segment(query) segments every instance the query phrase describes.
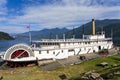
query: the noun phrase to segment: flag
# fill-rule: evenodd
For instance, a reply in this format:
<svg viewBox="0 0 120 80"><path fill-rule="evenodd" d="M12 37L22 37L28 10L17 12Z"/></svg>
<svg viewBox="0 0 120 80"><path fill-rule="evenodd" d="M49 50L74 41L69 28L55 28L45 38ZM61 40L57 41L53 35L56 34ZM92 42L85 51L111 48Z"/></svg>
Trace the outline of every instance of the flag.
<svg viewBox="0 0 120 80"><path fill-rule="evenodd" d="M25 27L29 29L31 27L29 26L31 25Z"/></svg>

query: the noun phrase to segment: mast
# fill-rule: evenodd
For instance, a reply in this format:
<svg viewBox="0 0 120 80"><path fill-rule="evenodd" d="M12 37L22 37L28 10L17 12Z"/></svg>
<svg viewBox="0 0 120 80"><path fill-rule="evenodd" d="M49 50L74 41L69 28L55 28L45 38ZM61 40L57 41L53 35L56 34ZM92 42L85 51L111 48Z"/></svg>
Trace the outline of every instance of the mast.
<svg viewBox="0 0 120 80"><path fill-rule="evenodd" d="M83 34L83 40L84 38L84 23L83 26L83 32L82 30Z"/></svg>
<svg viewBox="0 0 120 80"><path fill-rule="evenodd" d="M52 36L52 32L50 32L49 36L50 34L49 38L50 40Z"/></svg>
<svg viewBox="0 0 120 80"><path fill-rule="evenodd" d="M75 39L75 31L73 26L73 39Z"/></svg>
<svg viewBox="0 0 120 80"><path fill-rule="evenodd" d="M56 39L58 39L58 35L56 35Z"/></svg>
<svg viewBox="0 0 120 80"><path fill-rule="evenodd" d="M30 27L29 29L29 34L30 44L31 42L31 36Z"/></svg>
<svg viewBox="0 0 120 80"><path fill-rule="evenodd" d="M65 39L65 34L63 34L63 38L65 42L66 37Z"/></svg>
<svg viewBox="0 0 120 80"><path fill-rule="evenodd" d="M103 32L103 25L101 28L101 32Z"/></svg>
<svg viewBox="0 0 120 80"><path fill-rule="evenodd" d="M31 38L30 26L29 24L27 27L29 31L29 40L30 44L32 39Z"/></svg>
<svg viewBox="0 0 120 80"><path fill-rule="evenodd" d="M111 38L113 38L113 29L111 27Z"/></svg>

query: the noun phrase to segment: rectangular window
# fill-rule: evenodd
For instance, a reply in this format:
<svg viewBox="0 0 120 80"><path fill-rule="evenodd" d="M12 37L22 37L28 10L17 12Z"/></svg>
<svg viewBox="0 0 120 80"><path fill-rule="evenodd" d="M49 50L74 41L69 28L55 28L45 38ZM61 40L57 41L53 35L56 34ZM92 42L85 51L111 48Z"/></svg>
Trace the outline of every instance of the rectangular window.
<svg viewBox="0 0 120 80"><path fill-rule="evenodd" d="M87 43L90 44L90 42Z"/></svg>
<svg viewBox="0 0 120 80"><path fill-rule="evenodd" d="M86 50L86 48L83 49Z"/></svg>
<svg viewBox="0 0 120 80"><path fill-rule="evenodd" d="M40 44L38 43L36 43L36 47L40 47Z"/></svg>
<svg viewBox="0 0 120 80"><path fill-rule="evenodd" d="M68 52L70 52L74 51L74 49L69 49Z"/></svg>
<svg viewBox="0 0 120 80"><path fill-rule="evenodd" d="M39 51L39 54L41 54L41 51Z"/></svg>
<svg viewBox="0 0 120 80"><path fill-rule="evenodd" d="M63 53L63 49L61 52Z"/></svg>
<svg viewBox="0 0 120 80"><path fill-rule="evenodd" d="M47 55L49 52L49 50L47 50Z"/></svg>

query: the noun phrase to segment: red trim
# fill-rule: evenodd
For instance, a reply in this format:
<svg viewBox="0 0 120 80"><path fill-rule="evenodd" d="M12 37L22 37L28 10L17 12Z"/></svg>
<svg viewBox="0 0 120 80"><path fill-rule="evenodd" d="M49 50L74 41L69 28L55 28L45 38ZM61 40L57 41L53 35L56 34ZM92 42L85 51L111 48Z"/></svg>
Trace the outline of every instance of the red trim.
<svg viewBox="0 0 120 80"><path fill-rule="evenodd" d="M27 52L23 50L19 50L15 51L11 56L11 60L12 59L19 57L27 57L29 56ZM20 55L21 56L19 56L19 55Z"/></svg>

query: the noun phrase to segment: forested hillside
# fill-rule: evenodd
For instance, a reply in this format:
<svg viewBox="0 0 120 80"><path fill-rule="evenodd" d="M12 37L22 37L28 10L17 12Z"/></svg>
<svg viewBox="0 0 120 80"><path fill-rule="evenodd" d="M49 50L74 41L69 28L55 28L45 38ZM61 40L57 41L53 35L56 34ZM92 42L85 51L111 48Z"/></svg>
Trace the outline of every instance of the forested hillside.
<svg viewBox="0 0 120 80"><path fill-rule="evenodd" d="M9 40L13 39L9 34L4 32L0 32L0 40Z"/></svg>
<svg viewBox="0 0 120 80"><path fill-rule="evenodd" d="M106 35L106 37L111 37L111 35L112 35L114 43L115 44L120 44L120 20L114 19L113 20L111 19L112 20L107 19L105 20L97 20L95 21L96 29L96 33L101 31L105 31ZM66 33L66 38L72 38L72 37L74 34L76 38L82 38L83 32L85 35L90 34L92 33L91 22L89 22L79 27L69 31Z"/></svg>

